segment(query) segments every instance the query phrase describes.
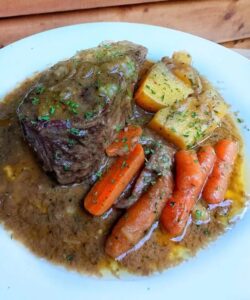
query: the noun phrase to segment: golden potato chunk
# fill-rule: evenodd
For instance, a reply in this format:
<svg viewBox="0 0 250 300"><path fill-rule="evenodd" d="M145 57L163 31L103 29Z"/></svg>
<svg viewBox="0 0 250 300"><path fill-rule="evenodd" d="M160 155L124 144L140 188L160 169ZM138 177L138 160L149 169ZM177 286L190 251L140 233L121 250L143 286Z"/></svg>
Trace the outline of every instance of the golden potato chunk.
<svg viewBox="0 0 250 300"><path fill-rule="evenodd" d="M178 51L173 53L172 58L175 63L180 63L184 64L191 65L192 61L192 58L190 54L185 51Z"/></svg>
<svg viewBox="0 0 250 300"><path fill-rule="evenodd" d="M146 110L150 111L155 112L162 108L171 106L175 103L181 101L185 99L195 91L192 88L186 84L176 76L173 73L167 65L162 62L160 62L154 65L144 80L141 84L135 95L135 100L137 104Z"/></svg>
<svg viewBox="0 0 250 300"><path fill-rule="evenodd" d="M182 149L191 148L206 138L219 124L227 111L228 107L220 95L213 89L211 85L205 82L206 89L199 97L190 97L181 103L179 103L169 108L165 108L158 111L150 122L149 127L153 129L170 141Z"/></svg>

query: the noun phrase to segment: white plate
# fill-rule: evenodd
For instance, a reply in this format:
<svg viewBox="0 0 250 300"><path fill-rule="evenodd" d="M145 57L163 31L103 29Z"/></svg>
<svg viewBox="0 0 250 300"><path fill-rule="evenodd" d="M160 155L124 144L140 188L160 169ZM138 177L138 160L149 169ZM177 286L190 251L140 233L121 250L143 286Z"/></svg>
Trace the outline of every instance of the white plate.
<svg viewBox="0 0 250 300"><path fill-rule="evenodd" d="M147 278L131 277L120 280L108 278L98 279L67 271L63 267L55 266L35 256L19 243L11 239L7 232L0 228L0 299L6 300L11 299L26 300L63 299L102 299L115 300L132 299L186 299L216 299L239 300L250 299L250 288L249 284L250 272L250 241L249 237L250 225L250 216L248 212L244 218L230 231L206 249L200 252L197 257L173 269L167 271L160 275L151 276ZM195 67L218 87L225 98L232 106L233 111L239 110L246 121L243 125L250 127L250 98L249 94L250 82L250 62L245 58L227 49L206 40L184 33L164 28L137 24L115 23L92 23L65 27L45 32L23 39L0 50L0 98L20 82L37 71L42 70L62 59L72 56L78 50L95 46L103 40L122 40L126 39L146 46L149 50L149 58L156 60L165 55L171 55L173 51L186 49L192 55ZM246 142L246 153L250 154L250 141L248 132L243 130Z"/></svg>

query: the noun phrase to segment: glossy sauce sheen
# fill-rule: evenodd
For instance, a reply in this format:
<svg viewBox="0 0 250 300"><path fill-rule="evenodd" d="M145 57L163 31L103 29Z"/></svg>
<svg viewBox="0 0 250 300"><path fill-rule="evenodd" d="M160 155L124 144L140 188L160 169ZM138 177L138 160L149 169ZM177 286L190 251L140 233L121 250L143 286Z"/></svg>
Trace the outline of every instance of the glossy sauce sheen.
<svg viewBox="0 0 250 300"><path fill-rule="evenodd" d="M226 198L234 200L225 202L223 207L214 208L210 213L210 223L198 225L192 222L188 228L185 235L179 242L173 241L155 225L156 229L152 233L149 239L138 249L131 251L117 263L104 254L104 244L111 229L124 210L113 208L101 217L92 217L82 208L82 200L92 185L87 181L73 186L59 186L56 182L43 172L23 138L16 114L16 108L19 102L19 98L28 88L33 80L26 82L19 88L7 97L0 106L0 220L6 229L10 230L13 237L21 241L36 254L53 262L81 272L100 274L107 268L113 273L118 274L122 270L145 275L173 266L193 255L201 248L205 246L228 228L234 218L241 213L245 206L245 200L242 170L244 162L242 154L242 142L235 125L230 116L226 117L223 123L205 143L213 143L224 137L231 137L239 141L241 151L237 159L229 189ZM133 122L143 125L149 121L150 115L135 107ZM144 135L150 134L157 140L162 139L157 135L147 130Z"/></svg>

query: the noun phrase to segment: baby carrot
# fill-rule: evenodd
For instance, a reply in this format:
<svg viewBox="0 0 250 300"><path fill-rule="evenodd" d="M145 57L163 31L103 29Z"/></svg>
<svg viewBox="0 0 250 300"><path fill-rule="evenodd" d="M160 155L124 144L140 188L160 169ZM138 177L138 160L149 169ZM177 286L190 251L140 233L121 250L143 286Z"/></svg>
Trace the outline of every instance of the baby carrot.
<svg viewBox="0 0 250 300"><path fill-rule="evenodd" d="M201 167L198 160L197 154L193 151L183 150L181 150L176 153L175 157L176 167L176 175L175 188L179 190L180 191L185 191L185 192L190 190L190 188L192 189L200 187L202 180L202 172Z"/></svg>
<svg viewBox="0 0 250 300"><path fill-rule="evenodd" d="M87 211L96 216L102 215L106 211L110 208L115 201L123 191L133 177L143 165L145 157L144 155L144 151L141 145L137 144L133 151L127 155L119 158L115 161L107 172L103 176L99 181L98 180L87 195L84 201L84 206Z"/></svg>
<svg viewBox="0 0 250 300"><path fill-rule="evenodd" d="M175 189L172 197L168 201L162 213L161 218L161 224L164 230L173 236L179 235L184 229L188 219L191 210L194 205L199 192L202 185L202 171L196 153L192 151L182 150L177 152L175 156L176 168L176 172Z"/></svg>
<svg viewBox="0 0 250 300"><path fill-rule="evenodd" d="M197 156L194 152L185 150L179 151L176 155L176 183L173 195L168 201L161 215L161 222L163 229L173 236L177 236L181 234L187 223L190 213L193 208L210 173L214 164L215 158L215 152L211 146L206 146L201 148Z"/></svg>
<svg viewBox="0 0 250 300"><path fill-rule="evenodd" d="M203 179L203 183L204 185L206 181L211 173L213 169L216 158L216 154L214 148L210 145L205 145L207 146L203 146L198 152L197 155L203 174L204 178Z"/></svg>
<svg viewBox="0 0 250 300"><path fill-rule="evenodd" d="M115 140L106 148L106 152L109 157L110 155L110 157L119 155L119 156L127 154L134 149L135 145L137 144L139 139L142 134L142 130L141 126L129 125L121 131L118 134Z"/></svg>
<svg viewBox="0 0 250 300"><path fill-rule="evenodd" d="M126 213L121 217L116 225L115 225L111 234L108 238L106 244L105 250L108 255L114 258L116 258L125 253L137 243L144 236L146 232L158 218L167 200L172 193L173 187L173 180L170 171L169 174L165 176L159 177L154 185L150 187L148 191L143 194L136 203L129 207Z"/></svg>
<svg viewBox="0 0 250 300"><path fill-rule="evenodd" d="M225 139L220 141L215 145L216 159L214 167L212 172L204 188L203 193L203 197L206 202L210 204L214 204L219 203L223 201L225 196L229 181L237 155L238 151L238 146L237 142L230 140Z"/></svg>

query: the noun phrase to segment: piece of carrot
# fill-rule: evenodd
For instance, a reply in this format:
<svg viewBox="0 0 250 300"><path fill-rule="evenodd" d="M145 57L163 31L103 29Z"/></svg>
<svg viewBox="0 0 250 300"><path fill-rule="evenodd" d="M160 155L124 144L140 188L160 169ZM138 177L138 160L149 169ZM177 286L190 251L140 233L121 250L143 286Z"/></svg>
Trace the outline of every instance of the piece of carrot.
<svg viewBox="0 0 250 300"><path fill-rule="evenodd" d="M183 150L176 153L176 183L173 195L168 201L161 215L161 222L163 229L173 236L177 236L182 233L187 223L190 213L193 208L210 173L214 164L215 158L215 153L212 147L206 146L201 148L197 155L192 151L187 151Z"/></svg>
<svg viewBox="0 0 250 300"><path fill-rule="evenodd" d="M237 156L238 150L238 145L236 141L225 139L218 142L215 146L216 157L216 161L212 172L205 186L202 194L205 201L210 204L216 204L221 202L224 200L226 192L235 161Z"/></svg>
<svg viewBox="0 0 250 300"><path fill-rule="evenodd" d="M137 143L138 143L139 139L142 134L142 128L139 126L134 125L130 125L126 127L121 131L120 131L114 141L106 148L106 152L108 156L112 157L113 156L117 156L125 155L132 151Z"/></svg>
<svg viewBox="0 0 250 300"><path fill-rule="evenodd" d="M137 144L134 150L127 155L122 157L119 157L112 165L99 181L98 180L87 195L84 201L84 206L87 211L96 216L102 215L106 211L108 210L120 195L129 183L133 177L142 166L145 158L144 153L143 147L139 144Z"/></svg>
<svg viewBox="0 0 250 300"><path fill-rule="evenodd" d="M160 215L163 208L167 200L172 193L173 187L173 182L172 175L169 171L169 174L165 176L159 177L154 185L149 188L149 190L142 195L137 202L132 205L127 211L119 220L117 224L115 225L111 234L108 238L106 244L105 251L110 257L116 258L125 253L137 243L142 238L152 225L156 221Z"/></svg>
<svg viewBox="0 0 250 300"><path fill-rule="evenodd" d="M201 187L202 183L202 171L196 153L192 151L182 150L177 152L175 156L176 168L175 189L172 197L168 201L162 213L161 218L161 224L164 230L168 232L170 235L175 236L180 235L186 225L190 212L195 203L196 197Z"/></svg>
<svg viewBox="0 0 250 300"><path fill-rule="evenodd" d="M216 158L216 154L214 149L211 145L208 145L201 147L197 154L198 159L203 173L203 183L204 185L206 181L211 173L213 169Z"/></svg>
<svg viewBox="0 0 250 300"><path fill-rule="evenodd" d="M190 150L180 150L175 154L176 172L175 188L181 191L189 191L191 186L192 190L194 188L200 187L202 179L202 173L200 165L198 159L197 155L194 151Z"/></svg>

